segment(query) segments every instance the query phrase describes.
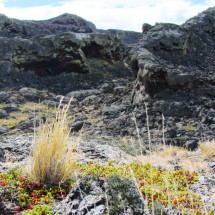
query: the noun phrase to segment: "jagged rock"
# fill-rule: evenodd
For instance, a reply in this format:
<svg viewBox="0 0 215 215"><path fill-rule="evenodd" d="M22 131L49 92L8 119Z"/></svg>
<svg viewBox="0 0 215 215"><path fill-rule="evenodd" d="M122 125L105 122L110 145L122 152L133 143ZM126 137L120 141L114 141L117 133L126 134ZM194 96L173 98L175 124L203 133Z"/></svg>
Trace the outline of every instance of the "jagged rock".
<svg viewBox="0 0 215 215"><path fill-rule="evenodd" d="M14 210L15 204L12 203L7 201L8 202L4 202L4 200L2 196L0 196L0 215L13 215L15 211Z"/></svg>
<svg viewBox="0 0 215 215"><path fill-rule="evenodd" d="M106 107L103 111L103 114L106 116L111 117L115 116L113 117L119 116L120 113L124 110L125 110L125 107L124 106L112 105L110 107Z"/></svg>
<svg viewBox="0 0 215 215"><path fill-rule="evenodd" d="M6 101L10 96L11 95L7 92L4 91L0 92L0 101L1 103Z"/></svg>
<svg viewBox="0 0 215 215"><path fill-rule="evenodd" d="M5 160L4 151L1 147L0 149L0 162L4 162Z"/></svg>
<svg viewBox="0 0 215 215"><path fill-rule="evenodd" d="M163 114L167 119L171 118L176 122L181 121L186 118L188 123L190 118L202 122L208 125L213 124L213 113L209 111L214 108L213 102L215 98L214 93L214 88L215 78L214 74L215 66L213 63L215 59L214 43L215 10L215 6L203 12L181 25L158 23L154 26L144 24L142 37L136 45L132 46L128 60L137 79L131 95L131 101L140 111L144 111L146 102L150 110L149 117L154 119L151 120L160 119L154 116L157 114ZM196 142L192 140L201 135L201 131L198 130L192 134L188 134L187 141L180 141L176 138L173 142L180 145L191 148L196 147ZM177 128L173 127L177 131L177 135L181 136L185 134ZM159 123L155 124L153 124L152 129L159 126ZM139 123L145 124L145 120ZM214 134L210 138L214 138Z"/></svg>
<svg viewBox="0 0 215 215"><path fill-rule="evenodd" d="M5 108L4 106L4 110L8 111L6 112L12 112L20 110L19 109L19 108L18 104L14 103L12 103L8 104Z"/></svg>
<svg viewBox="0 0 215 215"><path fill-rule="evenodd" d="M153 81L154 75L146 81L141 74L144 72L144 66L147 64L154 65L154 67L160 66L161 68L159 72L160 76L157 78L158 86L158 91L168 88L175 91L181 90L196 91L204 86L209 88L213 86L214 78L212 71L214 66L208 62L213 62L214 58L214 50L209 47L214 47L213 24L215 21L215 8L211 8L189 20L184 24L180 26L172 24L165 24L159 23L149 29L146 34L144 34L137 47L134 47L132 57L132 61L138 71L136 90L136 94L142 94L143 99L145 98L145 94L150 93L147 89L144 92L139 90L143 85L146 89L148 84ZM161 81L165 79L166 85L159 89L159 81ZM167 71L164 78L163 71ZM210 19L210 24L206 21Z"/></svg>
<svg viewBox="0 0 215 215"><path fill-rule="evenodd" d="M6 139L4 136L0 136L1 148L4 152L7 151L10 155L14 155L10 157L13 159L11 160L18 160L20 161L25 159L29 154L29 149L33 141L33 135L26 134L22 134L18 135L16 134L14 135L6 136Z"/></svg>
<svg viewBox="0 0 215 215"><path fill-rule="evenodd" d="M108 162L109 161L113 161L119 159L125 159L126 157L126 153L122 150L120 149L116 146L111 146L107 144L104 144L102 145L96 142L92 143L94 144L89 144L88 142L87 146L85 143L81 143L81 144L79 147L80 150L84 152L87 159L91 159L89 160L92 161L95 159L99 159L104 163Z"/></svg>
<svg viewBox="0 0 215 215"><path fill-rule="evenodd" d="M96 94L101 94L101 91L99 90L93 89L95 90L86 90L74 91L67 94L66 97L78 99L76 100L79 100L83 99L89 96L98 95Z"/></svg>
<svg viewBox="0 0 215 215"><path fill-rule="evenodd" d="M37 101L38 103L39 99L43 99L47 97L48 95L49 94L45 91L41 91L34 88L33 88L23 87L25 88L21 88L19 91L20 94L25 98L31 101Z"/></svg>
<svg viewBox="0 0 215 215"><path fill-rule="evenodd" d="M194 140L189 140L185 142L184 147L185 147L190 150L193 150L197 148L198 144L198 140L196 139Z"/></svg>
<svg viewBox="0 0 215 215"><path fill-rule="evenodd" d="M136 116L141 138L147 143L146 103L148 108L149 126L152 133L153 143L161 143L162 113L165 119L164 131L172 129L177 132L166 132L167 142L171 142L177 145L185 145L187 141L202 137L203 132L209 139L213 138L215 100L214 73L214 52L213 48L215 43L213 32L214 23L214 7L202 13L180 26L172 24L158 23L154 26L143 24L143 33L128 32L113 30L104 31L95 29L91 24L75 16L66 14L56 18L44 21L21 21L8 18L2 15L0 21L0 47L2 51L0 55L0 69L1 73L0 86L2 92L9 88L10 96L3 102L7 105L13 102L19 105L29 100L34 101L53 100L59 103L60 95L66 96L62 104L67 103L72 96L76 98L72 104L71 113L75 115L77 121L92 122L86 126L88 134L111 135L127 135L137 136L137 130L132 119ZM190 132L177 127L179 122L184 122L184 126L197 122L203 124L196 131ZM25 129L30 121L20 123L20 128ZM136 79L134 86L132 82L130 66ZM3 109L9 114L14 110L4 107ZM45 26L44 28L39 28L39 24ZM127 45L120 41L125 39ZM46 89L48 93L40 93ZM202 29L198 27L198 22ZM38 28L37 33L34 28ZM18 111L15 107L14 111Z"/></svg>
<svg viewBox="0 0 215 215"><path fill-rule="evenodd" d="M165 138L171 138L171 139L176 137L177 135L177 130L175 129L168 129L165 133Z"/></svg>
<svg viewBox="0 0 215 215"><path fill-rule="evenodd" d="M127 179L121 179L118 177L112 177L106 182L103 180L99 180L95 177L85 177L74 187L72 189L66 198L63 202L61 209L58 210L59 213L65 215L73 215L77 214L88 215L101 215L106 213L107 211L106 205L107 207L106 201L108 201L108 213L111 215L120 214L131 214L136 215L143 214L144 210L144 205L140 197L136 187L133 182ZM104 197L107 196L107 199Z"/></svg>
<svg viewBox="0 0 215 215"><path fill-rule="evenodd" d="M87 215L85 214L92 215L99 215L104 214L105 208L105 197L101 187L100 181L96 180L96 178L92 177L87 177L78 182L76 186L72 188L72 189L66 198L63 202L62 207L58 212L61 214L66 215L73 215L78 214Z"/></svg>
<svg viewBox="0 0 215 215"><path fill-rule="evenodd" d="M104 92L106 93L109 92L113 91L114 85L109 83L104 83L101 87L100 89Z"/></svg>
<svg viewBox="0 0 215 215"><path fill-rule="evenodd" d="M1 109L0 110L0 118L4 118L8 116L8 114L5 110Z"/></svg>
<svg viewBox="0 0 215 215"><path fill-rule="evenodd" d="M145 22L142 26L142 33L147 33L152 27L150 24L146 23Z"/></svg>
<svg viewBox="0 0 215 215"><path fill-rule="evenodd" d="M126 44L133 44L138 42L141 37L141 33L132 31L127 31L112 29L110 29L106 31L102 31L107 34L108 34L112 37L114 38L116 37L123 41Z"/></svg>
<svg viewBox="0 0 215 215"><path fill-rule="evenodd" d="M84 125L84 121L75 121L77 122L73 122L70 127L71 127L71 131L76 131L76 132L80 130L81 130Z"/></svg>
<svg viewBox="0 0 215 215"><path fill-rule="evenodd" d="M1 124L0 129L0 135L8 132L9 131L9 127L8 129L7 127L3 125L3 127Z"/></svg>

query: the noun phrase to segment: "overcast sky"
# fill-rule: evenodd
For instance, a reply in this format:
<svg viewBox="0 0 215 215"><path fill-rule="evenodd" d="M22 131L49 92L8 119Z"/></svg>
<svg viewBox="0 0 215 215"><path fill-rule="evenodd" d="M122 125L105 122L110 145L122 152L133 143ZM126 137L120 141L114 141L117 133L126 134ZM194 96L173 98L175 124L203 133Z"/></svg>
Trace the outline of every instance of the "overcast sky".
<svg viewBox="0 0 215 215"><path fill-rule="evenodd" d="M4 14L12 18L41 20L54 17L64 13L69 13L78 15L94 23L97 28L104 29L119 29L141 31L141 27L143 23L155 24L157 22L168 22L180 24L201 12L209 7L215 6L215 0L0 0L0 13Z"/></svg>

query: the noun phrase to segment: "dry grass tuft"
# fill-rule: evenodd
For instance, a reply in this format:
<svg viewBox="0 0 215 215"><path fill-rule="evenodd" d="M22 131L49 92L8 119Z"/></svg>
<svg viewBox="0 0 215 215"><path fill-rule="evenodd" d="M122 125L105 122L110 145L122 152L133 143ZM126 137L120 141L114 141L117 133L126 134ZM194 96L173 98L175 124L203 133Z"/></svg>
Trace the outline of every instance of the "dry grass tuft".
<svg viewBox="0 0 215 215"><path fill-rule="evenodd" d="M32 179L35 181L41 181L50 183L55 184L61 183L65 180L70 176L72 172L74 167L75 159L73 155L74 148L75 146L69 148L68 144L69 140L70 133L70 129L67 122L67 114L71 101L70 101L68 105L63 108L62 109L58 108L55 119L51 123L47 122L41 125L37 132L36 131L33 146L33 154L31 172Z"/></svg>
<svg viewBox="0 0 215 215"><path fill-rule="evenodd" d="M188 152L187 149L175 146L173 146L169 145L171 146L166 146L163 150L159 152L161 156L167 158L169 157L184 158L188 156Z"/></svg>
<svg viewBox="0 0 215 215"><path fill-rule="evenodd" d="M196 152L188 151L187 149L179 147L173 146L167 146L165 147L159 151L152 152L151 155L139 156L135 159L143 163L149 163L153 165L153 166L160 167L163 169L170 170L174 170L175 165L176 166L180 166L185 169L191 171L197 171L205 170L207 169L207 165L204 161L204 159L199 156L196 156Z"/></svg>
<svg viewBox="0 0 215 215"><path fill-rule="evenodd" d="M200 149L202 153L202 155L206 158L215 159L215 140L212 141L204 143L200 143Z"/></svg>

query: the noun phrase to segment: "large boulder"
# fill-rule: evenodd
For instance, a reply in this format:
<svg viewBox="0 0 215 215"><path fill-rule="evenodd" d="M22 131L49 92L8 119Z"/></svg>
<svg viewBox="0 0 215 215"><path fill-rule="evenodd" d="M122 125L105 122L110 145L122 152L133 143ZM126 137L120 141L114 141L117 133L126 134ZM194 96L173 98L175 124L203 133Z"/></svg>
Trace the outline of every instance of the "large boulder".
<svg viewBox="0 0 215 215"><path fill-rule="evenodd" d="M134 103L140 104L148 98L152 98L167 89L171 92L179 91L200 96L208 96L213 100L215 90L214 86L215 80L214 72L215 66L212 62L215 62L215 50L211 47L215 47L215 6L214 8L210 8L197 16L189 20L182 25L181 26L173 24L158 23L154 26L150 26L150 28L144 29L142 37L137 46L134 46L130 52L130 62L133 70L137 78L136 84L132 97Z"/></svg>

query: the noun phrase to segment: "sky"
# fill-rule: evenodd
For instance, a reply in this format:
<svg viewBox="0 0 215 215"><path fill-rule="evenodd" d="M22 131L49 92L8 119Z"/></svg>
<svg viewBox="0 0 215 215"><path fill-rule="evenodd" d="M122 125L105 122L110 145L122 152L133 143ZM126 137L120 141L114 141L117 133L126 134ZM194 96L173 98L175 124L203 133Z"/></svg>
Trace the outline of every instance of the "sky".
<svg viewBox="0 0 215 215"><path fill-rule="evenodd" d="M215 6L215 0L0 0L0 13L12 18L15 18L23 20L42 20L52 18L65 13L75 14L95 24L98 29L116 29L140 31L143 23L155 24L157 22L164 22L181 24L190 18L196 15L209 7Z"/></svg>

